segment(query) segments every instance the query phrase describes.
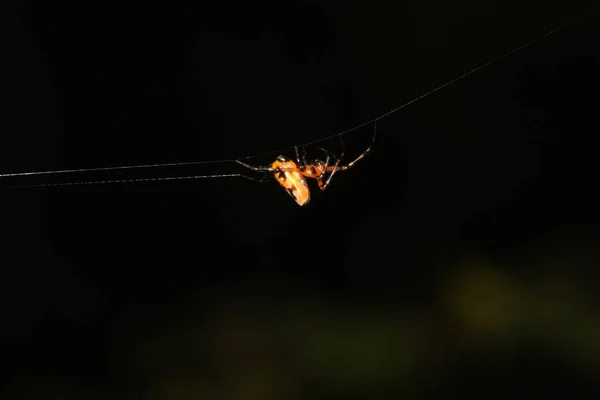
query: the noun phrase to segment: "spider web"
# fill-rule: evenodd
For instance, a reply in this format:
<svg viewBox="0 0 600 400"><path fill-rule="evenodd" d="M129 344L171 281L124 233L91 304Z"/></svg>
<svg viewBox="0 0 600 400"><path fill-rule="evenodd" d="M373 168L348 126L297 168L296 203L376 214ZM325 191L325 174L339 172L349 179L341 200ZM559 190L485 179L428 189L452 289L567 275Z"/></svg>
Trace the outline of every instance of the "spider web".
<svg viewBox="0 0 600 400"><path fill-rule="evenodd" d="M572 19L562 25L547 32L505 53L482 64L428 91L417 97L394 108L368 121L359 124L343 131L312 141L300 144L297 147L305 147L341 136L377 122L421 100L430 95L447 87L499 61L534 44L539 41L580 21L595 13L598 9L594 9ZM52 175L91 172L127 170L187 166L214 164L236 163L240 161L283 152L289 147L281 148L234 159L227 159L200 161L163 163L102 167L39 171L0 174L0 178L12 178L29 176ZM242 177L246 175L239 173L225 174L197 175L124 179L94 180L71 182L12 186L16 187L38 187L61 186L139 182L188 180L233 177Z"/></svg>

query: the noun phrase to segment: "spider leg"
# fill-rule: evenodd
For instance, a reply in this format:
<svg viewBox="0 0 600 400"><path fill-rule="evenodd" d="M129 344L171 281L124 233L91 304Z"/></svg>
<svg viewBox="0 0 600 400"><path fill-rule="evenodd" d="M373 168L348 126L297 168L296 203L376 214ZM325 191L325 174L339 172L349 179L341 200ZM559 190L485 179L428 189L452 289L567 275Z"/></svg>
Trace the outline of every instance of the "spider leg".
<svg viewBox="0 0 600 400"><path fill-rule="evenodd" d="M331 152L323 148L319 147L318 148L318 149L324 152L326 156L326 159L325 164L329 165L330 156L334 156L335 159L335 155Z"/></svg>
<svg viewBox="0 0 600 400"><path fill-rule="evenodd" d="M239 160L236 160L237 163L247 168L251 169L255 171L262 172L274 172L274 169L271 167L256 167L245 163Z"/></svg>
<svg viewBox="0 0 600 400"><path fill-rule="evenodd" d="M331 173L330 174L325 182L326 183L322 183L322 179L318 179L320 189L324 191L331 181L334 174L338 171L343 171L347 170L351 168L359 161L369 154L374 143L376 138L376 120L373 126L373 134L371 142L366 150L355 159L350 162L345 166L339 165L341 161L345 154L345 144L342 135L340 135L340 140L342 148L342 151L339 158L336 161L334 165L330 167L328 165L325 170Z"/></svg>
<svg viewBox="0 0 600 400"><path fill-rule="evenodd" d="M297 145L294 145L295 152L296 156L296 160L299 166L305 166L307 165L306 154L306 148L305 146L301 146L302 148L302 152L301 156Z"/></svg>
<svg viewBox="0 0 600 400"><path fill-rule="evenodd" d="M272 172L275 170L274 169L270 167L257 167L250 165L238 160L236 160L236 162L245 167L258 172L262 172L264 177L260 178L256 178L245 175L239 175L247 179L255 181L260 183L264 183L270 181L273 177L274 176L266 173Z"/></svg>
<svg viewBox="0 0 600 400"><path fill-rule="evenodd" d="M330 155L334 155L331 152L323 148L318 147L318 149L324 152L326 156L326 158L324 162L323 161L324 166L323 170L321 174L315 178L317 181L320 190L324 190L325 188L323 185L323 176L327 173L327 169L329 165L330 159ZM320 162L320 159L316 161Z"/></svg>
<svg viewBox="0 0 600 400"><path fill-rule="evenodd" d="M323 173L317 179L319 186L320 190L324 191L329 184L334 174L339 170L338 167L344 154L344 148L340 156L336 158L334 154L329 151L322 148L318 148L323 151L327 154L327 159L325 163L325 167ZM330 155L331 155L336 159L335 163L333 167L329 167ZM323 182L323 177L330 170L330 174L324 184Z"/></svg>
<svg viewBox="0 0 600 400"><path fill-rule="evenodd" d="M241 175L239 176L259 183L265 183L271 181L273 177L272 175L267 175L265 172L265 175L261 178L256 178L245 175Z"/></svg>
<svg viewBox="0 0 600 400"><path fill-rule="evenodd" d="M369 154L374 143L376 138L376 120L374 123L373 134L371 142L366 150L355 159L347 164L346 166L342 166L338 169L340 170L347 170L354 166L355 164ZM340 135L340 140L342 140L343 145L343 141Z"/></svg>
<svg viewBox="0 0 600 400"><path fill-rule="evenodd" d="M326 156L326 158L324 162L325 166L324 170L320 176L318 177L321 178L322 178L327 171L327 167L329 166L330 158L331 160L330 156L334 156L332 157L335 158L335 155L329 151L323 148L321 148L319 147L318 149L324 152Z"/></svg>

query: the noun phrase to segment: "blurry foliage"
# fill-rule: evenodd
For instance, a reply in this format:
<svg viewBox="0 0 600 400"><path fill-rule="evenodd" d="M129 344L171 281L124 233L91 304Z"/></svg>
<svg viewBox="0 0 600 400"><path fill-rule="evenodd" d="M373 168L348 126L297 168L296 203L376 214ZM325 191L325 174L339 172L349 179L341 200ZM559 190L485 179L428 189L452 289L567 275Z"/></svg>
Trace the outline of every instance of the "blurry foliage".
<svg viewBox="0 0 600 400"><path fill-rule="evenodd" d="M431 279L432 297L411 303L364 301L348 298L327 299L317 296L295 295L291 288L287 296L270 296L268 288L219 288L199 299L186 301L186 313L176 318L156 315L155 327L144 333L134 330L144 322L126 315L119 323L123 332L134 331L118 361L119 371L129 373L145 397L155 399L285 399L308 398L385 398L391 395L431 397L430 388L454 378L452 374L469 364L477 366L475 379L494 374L494 366L518 360L521 355L530 352L539 354L587 379L600 379L600 317L597 312L598 294L578 278L594 267L598 241L592 240L586 248L578 247L576 255L570 258L563 248L547 243L542 251L522 257L522 262L508 265L475 257L465 257L461 260L449 260L443 276Z"/></svg>
<svg viewBox="0 0 600 400"><path fill-rule="evenodd" d="M600 316L597 310L600 299L593 280L597 273L599 239L579 237L548 242L507 262L468 255L450 256L433 270L443 272L431 275L429 295L411 300L401 293L378 296L357 296L353 294L326 297L323 291L311 292L290 286L227 285L184 296L174 307L130 308L112 323L114 377L122 384L113 393L124 393L124 398L144 398L160 400L216 399L391 398L437 398L442 393L468 393L478 383L488 388L503 382L499 388L517 386L511 381L522 379L536 393L540 388L572 383L572 375L585 382L596 382L600 377ZM15 398L106 398L94 386L38 377L30 377L15 385Z"/></svg>

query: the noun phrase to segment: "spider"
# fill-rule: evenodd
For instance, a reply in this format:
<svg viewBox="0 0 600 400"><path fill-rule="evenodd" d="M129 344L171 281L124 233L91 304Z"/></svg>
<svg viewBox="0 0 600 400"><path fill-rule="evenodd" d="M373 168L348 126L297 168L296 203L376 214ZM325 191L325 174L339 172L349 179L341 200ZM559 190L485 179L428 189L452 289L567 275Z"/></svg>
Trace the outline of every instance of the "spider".
<svg viewBox="0 0 600 400"><path fill-rule="evenodd" d="M272 174L260 179L244 176L249 179L263 183L269 181L274 177L280 185L296 202L300 206L304 206L310 202L310 190L307 183L306 178L316 179L320 190L323 191L327 188L336 172L350 169L370 152L376 136L376 122L374 122L373 134L371 142L365 151L352 161L345 165L340 165L344 156L345 148L341 134L340 139L342 146L342 152L338 158L331 152L323 148L317 148L325 154L325 161L317 159L311 162L306 161L306 151L303 145L301 156L297 145L294 146L296 158L295 162L284 155L279 155L273 163L269 166L253 166L236 159L236 162L247 168L259 172L268 173ZM333 166L329 163L333 160Z"/></svg>

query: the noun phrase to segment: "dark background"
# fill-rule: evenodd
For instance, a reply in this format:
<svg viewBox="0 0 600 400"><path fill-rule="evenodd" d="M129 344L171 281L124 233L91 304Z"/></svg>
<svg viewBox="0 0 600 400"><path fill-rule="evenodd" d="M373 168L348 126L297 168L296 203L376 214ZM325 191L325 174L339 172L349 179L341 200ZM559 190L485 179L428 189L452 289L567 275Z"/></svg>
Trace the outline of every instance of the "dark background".
<svg viewBox="0 0 600 400"><path fill-rule="evenodd" d="M597 152L600 39L599 16L594 14L380 121L372 154L351 171L338 174L326 192L313 191L312 203L301 209L275 183L261 184L238 178L79 187L6 189L10 186L65 181L248 172L231 162L167 169L3 179L1 265L3 379L9 398L287 399L310 398L406 398L539 396L576 390L597 390L600 376L599 258ZM593 9L591 0L559 5L543 1L327 2L305 2L175 3L133 6L106 2L2 2L3 58L0 169L1 173L155 163L233 159L278 149L292 157L293 145L326 137L376 117ZM371 138L370 126L344 135L349 157L362 153ZM248 160L259 165L270 163L279 152ZM338 139L318 144L339 153Z"/></svg>

